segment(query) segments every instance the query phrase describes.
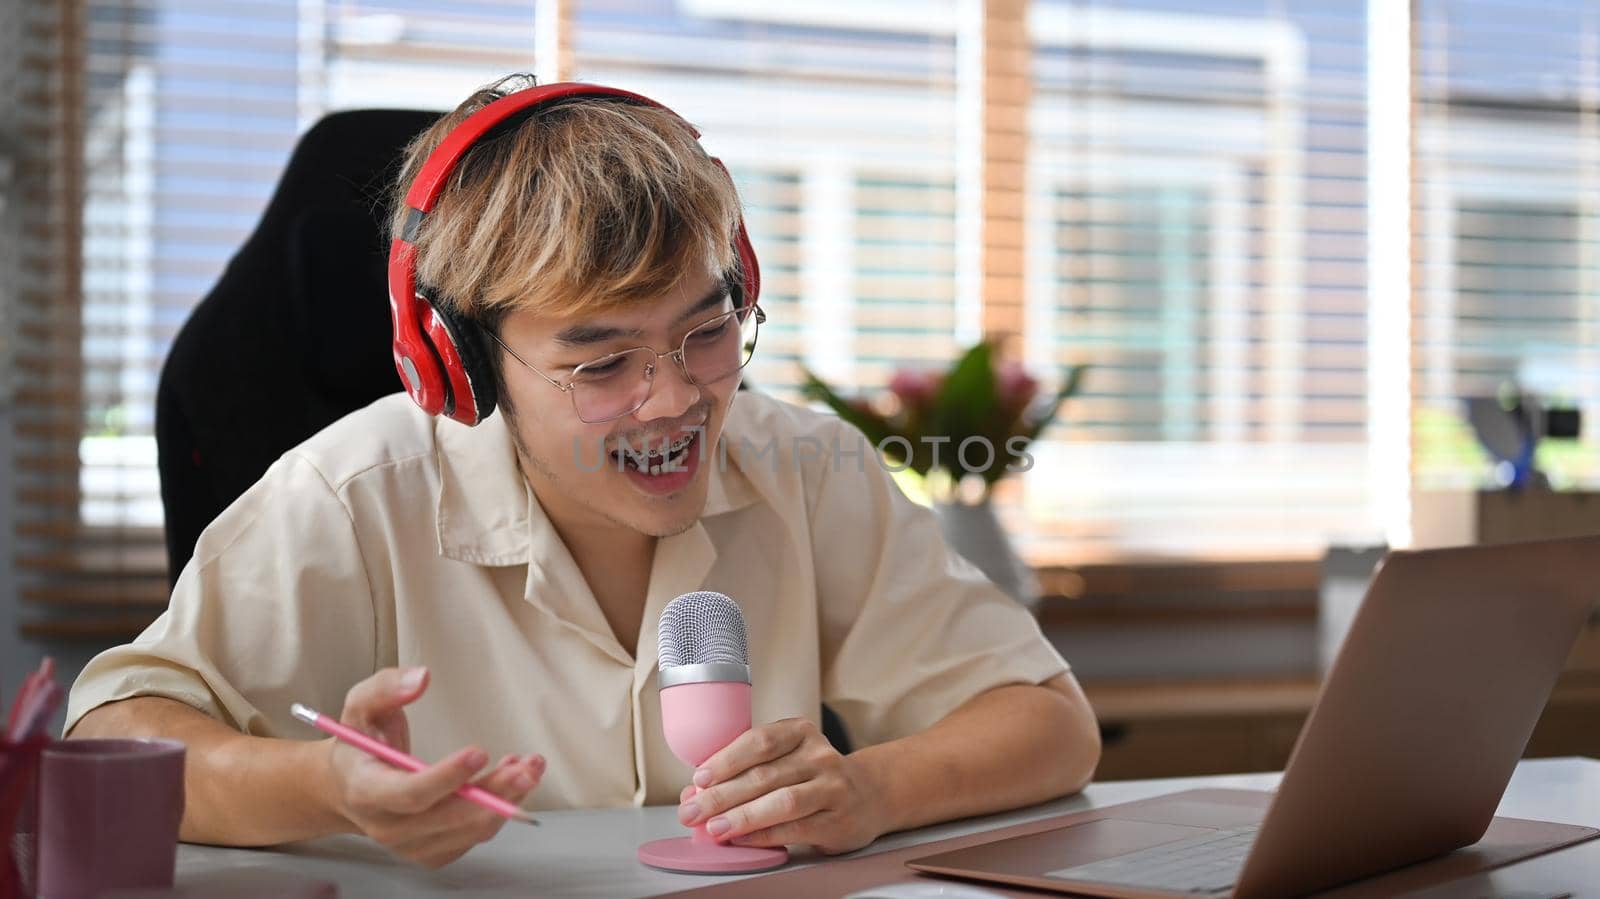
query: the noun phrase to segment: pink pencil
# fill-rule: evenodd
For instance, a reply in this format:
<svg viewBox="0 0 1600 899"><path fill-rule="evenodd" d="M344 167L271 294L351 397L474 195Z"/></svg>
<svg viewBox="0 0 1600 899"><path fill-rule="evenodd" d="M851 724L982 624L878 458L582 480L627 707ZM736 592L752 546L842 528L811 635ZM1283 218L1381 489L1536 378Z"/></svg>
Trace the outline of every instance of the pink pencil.
<svg viewBox="0 0 1600 899"><path fill-rule="evenodd" d="M302 704L296 703L291 707L292 716L381 760L407 771L418 772L428 767L427 763L340 723ZM535 825L539 823L533 816L510 802L480 787L468 784L456 790L456 795L512 820Z"/></svg>

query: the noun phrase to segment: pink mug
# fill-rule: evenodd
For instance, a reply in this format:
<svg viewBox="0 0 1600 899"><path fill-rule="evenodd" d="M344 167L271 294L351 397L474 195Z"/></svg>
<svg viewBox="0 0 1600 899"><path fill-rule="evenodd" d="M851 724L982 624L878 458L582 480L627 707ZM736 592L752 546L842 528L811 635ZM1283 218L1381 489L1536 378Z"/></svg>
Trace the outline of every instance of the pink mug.
<svg viewBox="0 0 1600 899"><path fill-rule="evenodd" d="M44 750L40 765L38 836L38 894L41 899L89 899L109 890L173 886L179 828L184 808L184 744L172 740L86 739L56 742Z"/></svg>

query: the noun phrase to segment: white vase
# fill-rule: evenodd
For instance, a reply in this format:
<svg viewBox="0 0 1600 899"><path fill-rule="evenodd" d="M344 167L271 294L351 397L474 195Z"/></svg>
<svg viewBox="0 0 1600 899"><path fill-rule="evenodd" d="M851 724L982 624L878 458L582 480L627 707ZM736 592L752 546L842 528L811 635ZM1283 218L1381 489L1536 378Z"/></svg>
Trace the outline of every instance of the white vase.
<svg viewBox="0 0 1600 899"><path fill-rule="evenodd" d="M1019 557L1001 526L991 503L986 498L977 504L966 504L958 502L935 502L934 508L947 544L981 571L1003 592L1031 610L1038 604L1039 585L1031 568Z"/></svg>

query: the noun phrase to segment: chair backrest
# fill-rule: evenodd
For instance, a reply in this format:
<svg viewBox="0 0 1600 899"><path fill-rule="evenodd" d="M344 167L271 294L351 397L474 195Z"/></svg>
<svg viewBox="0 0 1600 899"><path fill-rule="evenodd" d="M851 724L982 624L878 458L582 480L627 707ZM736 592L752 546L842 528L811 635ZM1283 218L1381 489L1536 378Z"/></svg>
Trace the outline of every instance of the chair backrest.
<svg viewBox="0 0 1600 899"><path fill-rule="evenodd" d="M203 529L287 451L337 419L401 388L390 355L390 327L385 278L387 194L406 144L437 119L438 113L408 110L365 110L334 113L317 122L299 141L261 221L177 335L161 374L157 395L156 432L170 580L176 581Z"/></svg>

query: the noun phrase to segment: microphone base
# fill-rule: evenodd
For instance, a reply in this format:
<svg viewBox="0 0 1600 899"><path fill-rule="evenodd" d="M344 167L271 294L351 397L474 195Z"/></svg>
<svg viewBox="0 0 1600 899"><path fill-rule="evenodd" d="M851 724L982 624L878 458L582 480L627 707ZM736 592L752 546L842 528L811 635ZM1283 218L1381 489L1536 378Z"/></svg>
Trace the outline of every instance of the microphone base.
<svg viewBox="0 0 1600 899"><path fill-rule="evenodd" d="M745 847L696 841L688 836L651 841L638 848L638 861L650 867L674 873L715 874L744 874L775 869L787 863L789 857L786 848Z"/></svg>

